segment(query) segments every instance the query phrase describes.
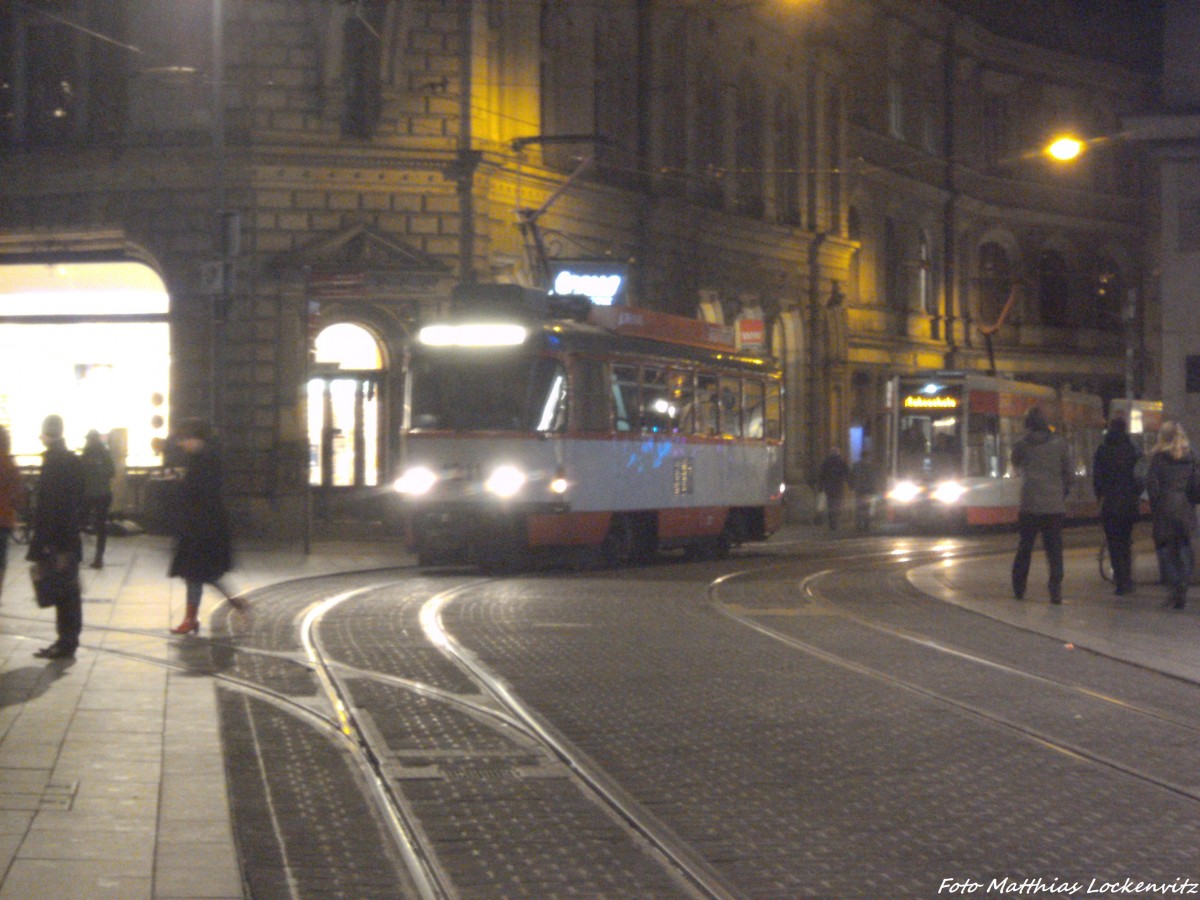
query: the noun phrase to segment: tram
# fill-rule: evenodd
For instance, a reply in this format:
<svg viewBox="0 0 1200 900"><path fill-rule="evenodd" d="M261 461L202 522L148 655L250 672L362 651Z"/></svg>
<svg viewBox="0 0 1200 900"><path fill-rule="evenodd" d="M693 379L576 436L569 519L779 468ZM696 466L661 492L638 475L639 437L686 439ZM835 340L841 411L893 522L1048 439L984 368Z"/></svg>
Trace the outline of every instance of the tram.
<svg viewBox="0 0 1200 900"><path fill-rule="evenodd" d="M394 486L401 500L409 543L423 566L461 564L508 568L574 551L612 566L630 563L660 550L679 548L694 554L723 555L734 544L767 538L783 522L782 375L775 361L736 350L730 328L635 308L593 306L585 298L548 295L511 285L487 285L458 289L446 320L424 326L408 350L400 464Z"/></svg>
<svg viewBox="0 0 1200 900"><path fill-rule="evenodd" d="M1066 502L1068 518L1092 518L1099 512L1091 481L1091 465L1106 424L1102 400L1099 396L971 373L929 372L893 378L889 385L888 508L890 519L920 526L953 527L1003 525L1017 522L1021 481L1010 462L1012 447L1024 432L1023 419L1030 407L1039 406L1068 444L1075 473Z"/></svg>

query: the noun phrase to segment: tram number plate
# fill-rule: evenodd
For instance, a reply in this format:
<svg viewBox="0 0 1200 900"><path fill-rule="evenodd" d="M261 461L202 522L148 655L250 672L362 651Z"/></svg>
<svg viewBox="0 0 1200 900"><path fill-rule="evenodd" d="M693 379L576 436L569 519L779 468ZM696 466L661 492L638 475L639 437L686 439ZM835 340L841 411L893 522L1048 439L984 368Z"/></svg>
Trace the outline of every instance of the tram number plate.
<svg viewBox="0 0 1200 900"><path fill-rule="evenodd" d="M673 460L673 495L691 495L694 491L694 462L692 458L691 457Z"/></svg>

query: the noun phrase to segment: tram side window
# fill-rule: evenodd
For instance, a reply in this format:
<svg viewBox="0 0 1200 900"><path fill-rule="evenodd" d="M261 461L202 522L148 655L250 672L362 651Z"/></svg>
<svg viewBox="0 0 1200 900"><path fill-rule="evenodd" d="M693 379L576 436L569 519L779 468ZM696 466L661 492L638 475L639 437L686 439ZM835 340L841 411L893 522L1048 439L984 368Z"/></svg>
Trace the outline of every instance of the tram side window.
<svg viewBox="0 0 1200 900"><path fill-rule="evenodd" d="M642 428L646 431L662 433L670 433L674 431L678 411L672 401L671 392L668 385L667 372L664 368L645 366L642 370Z"/></svg>
<svg viewBox="0 0 1200 900"><path fill-rule="evenodd" d="M1004 463L1000 454L1000 433L999 415L976 413L969 418L968 440L967 473L968 477L985 477L998 478L1002 476L1004 469Z"/></svg>
<svg viewBox="0 0 1200 900"><path fill-rule="evenodd" d="M675 430L680 433L689 434L695 432L696 420L694 372L673 370L670 374L669 378L672 400L678 412Z"/></svg>
<svg viewBox="0 0 1200 900"><path fill-rule="evenodd" d="M611 372L611 389L614 407L614 421L616 430L620 432L641 429L638 372L637 366L613 365Z"/></svg>
<svg viewBox="0 0 1200 900"><path fill-rule="evenodd" d="M535 362L529 386L529 394L526 406L532 416L531 426L534 431L556 433L565 431L567 426L567 384L566 373L562 365L555 360L544 358Z"/></svg>
<svg viewBox="0 0 1200 900"><path fill-rule="evenodd" d="M695 405L696 411L696 434L708 436L716 436L719 432L719 385L718 378L714 375L703 373L698 373Z"/></svg>
<svg viewBox="0 0 1200 900"><path fill-rule="evenodd" d="M764 388L761 382L748 379L743 382L743 416L745 437L752 439L761 439L764 435Z"/></svg>
<svg viewBox="0 0 1200 900"><path fill-rule="evenodd" d="M765 437L776 441L782 437L782 397L781 386L777 383L772 382L767 385L764 408L765 426Z"/></svg>
<svg viewBox="0 0 1200 900"><path fill-rule="evenodd" d="M720 423L721 435L729 437L742 437L741 400L740 380L736 378L722 377L720 381L719 405L720 409Z"/></svg>
<svg viewBox="0 0 1200 900"><path fill-rule="evenodd" d="M575 362L573 369L573 379L571 387L576 397L576 412L579 430L586 432L608 432L611 427L611 414L605 391L606 385L604 365L600 360L580 359Z"/></svg>

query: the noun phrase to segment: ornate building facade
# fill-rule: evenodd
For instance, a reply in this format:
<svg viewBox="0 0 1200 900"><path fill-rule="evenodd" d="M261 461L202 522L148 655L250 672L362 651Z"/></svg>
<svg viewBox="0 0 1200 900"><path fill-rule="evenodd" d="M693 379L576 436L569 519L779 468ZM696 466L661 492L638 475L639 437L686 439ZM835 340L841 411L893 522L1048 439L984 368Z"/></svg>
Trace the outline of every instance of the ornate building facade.
<svg viewBox="0 0 1200 900"><path fill-rule="evenodd" d="M1156 81L1140 68L1002 33L985 14L995 4L881 0L653 0L574 3L530 0L68 0L10 4L3 12L0 240L0 348L23 343L31 328L161 323L169 332L165 414L137 394L112 419L147 417L164 433L172 416L210 415L222 432L232 495L248 530L295 535L314 495L327 515L339 501L363 505L382 490L398 448L405 340L417 323L442 309L460 279L542 285L560 268L622 275L625 302L736 325L784 362L787 393L787 480L803 487L831 444L856 454L881 438L889 378L923 369L987 370L1114 395L1156 392L1158 372L1142 351L1156 293L1149 196L1136 150L1111 140L1069 169L1053 169L1039 150L1054 132L1116 136L1122 118L1151 103ZM65 312L40 306L19 283L37 268L116 262L146 267L161 281L165 307L131 312L104 299ZM0 402L0 420L16 421L17 397ZM59 367L96 363L76 349Z"/></svg>

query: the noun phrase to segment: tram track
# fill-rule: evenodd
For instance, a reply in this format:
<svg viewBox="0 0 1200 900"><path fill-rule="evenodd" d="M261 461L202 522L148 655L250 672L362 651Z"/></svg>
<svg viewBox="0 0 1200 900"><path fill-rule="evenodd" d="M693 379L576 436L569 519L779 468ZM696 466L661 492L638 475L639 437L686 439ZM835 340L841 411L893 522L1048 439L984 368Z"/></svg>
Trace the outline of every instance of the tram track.
<svg viewBox="0 0 1200 900"><path fill-rule="evenodd" d="M460 896L452 873L441 865L420 819L395 776L392 748L358 707L352 683L365 681L422 698L490 723L494 731L518 742L523 753L533 748L558 762L576 790L592 799L607 818L628 835L632 852L645 855L666 872L681 896L725 899L738 896L710 867L575 748L472 657L443 627L439 614L454 599L496 579L453 586L420 603L422 628L431 645L457 665L479 690L475 695L429 683L360 668L332 658L321 637L322 622L341 606L394 587L401 582L381 582L344 591L308 607L298 616L297 633L302 653L240 646L224 637L191 637L181 640L142 629L89 625L87 632L161 639L164 645L188 647L201 646L297 667L311 674L319 683L327 712L317 711L316 704L223 670L203 672L223 688L266 703L334 742L354 761L391 836L408 875L412 895L427 900L439 900ZM194 664L138 651L104 646L90 639L80 645L89 651L182 673L197 674ZM12 625L41 622L34 618L0 614L9 636L37 639L35 632L25 633ZM293 896L303 895L290 871L286 878ZM286 868L286 838L278 836Z"/></svg>
<svg viewBox="0 0 1200 900"><path fill-rule="evenodd" d="M1063 735L952 695L863 660L844 652L831 651L815 642L765 624L767 616L721 598L722 591L741 579L766 577L768 569L729 573L714 580L709 587L709 600L716 610L744 627L819 660L919 696L966 715L1007 730L1052 751L1067 754L1194 802L1200 802L1200 788L1102 752L1082 741L1066 739ZM1190 741L1200 735L1200 722L1081 684L1017 666L994 657L951 645L943 639L902 626L893 625L851 611L822 592L820 583L845 573L840 568L824 568L802 576L798 589L813 614L846 622L859 629L908 644L929 653L953 659L1006 678L1019 680L1041 689L1048 689L1090 704L1100 704L1121 716L1130 717L1129 732L1137 734L1151 721ZM838 558L839 565L850 561L882 570L946 560L950 555L944 553L918 554L901 562L889 562L874 554ZM774 575L794 567L793 563L768 567ZM960 562L980 555L975 551L952 555Z"/></svg>

